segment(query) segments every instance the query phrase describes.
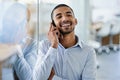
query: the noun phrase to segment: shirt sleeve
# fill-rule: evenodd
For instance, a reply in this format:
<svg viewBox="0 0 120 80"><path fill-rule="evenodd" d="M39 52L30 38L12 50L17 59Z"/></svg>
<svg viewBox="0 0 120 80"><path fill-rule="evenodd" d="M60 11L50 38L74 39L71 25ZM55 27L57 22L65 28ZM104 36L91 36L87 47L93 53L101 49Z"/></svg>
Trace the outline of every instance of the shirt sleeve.
<svg viewBox="0 0 120 80"><path fill-rule="evenodd" d="M88 54L85 66L83 72L82 76L82 80L96 80L96 68L97 70L96 65L96 55L94 50L92 48Z"/></svg>
<svg viewBox="0 0 120 80"><path fill-rule="evenodd" d="M51 70L54 64L54 62L56 58L57 49L52 47L49 47L48 50L46 49L47 50L45 54L45 49L47 46L42 45L42 49L41 47L39 51L40 53L39 52L40 56L39 54L38 58L37 62L33 71L33 80L47 80L51 72Z"/></svg>
<svg viewBox="0 0 120 80"><path fill-rule="evenodd" d="M31 69L29 64L27 62L24 57L20 57L19 60L18 58L14 65L14 68L19 79L22 80L32 80L32 69Z"/></svg>
<svg viewBox="0 0 120 80"><path fill-rule="evenodd" d="M37 54L37 52L36 48L37 50L36 43L30 43L32 44L27 47L25 47L27 48L23 51L24 55L18 55L16 60L14 64L13 63L14 69L17 75L20 80L32 80L32 75L34 66L36 62Z"/></svg>

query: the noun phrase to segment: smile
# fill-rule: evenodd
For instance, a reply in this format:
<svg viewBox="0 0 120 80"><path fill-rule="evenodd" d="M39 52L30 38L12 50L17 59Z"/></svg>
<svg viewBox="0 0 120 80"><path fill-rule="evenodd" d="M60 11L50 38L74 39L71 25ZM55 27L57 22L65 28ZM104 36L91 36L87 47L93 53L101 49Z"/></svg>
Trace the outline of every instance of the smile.
<svg viewBox="0 0 120 80"><path fill-rule="evenodd" d="M63 23L62 22L61 27L68 27L72 25L72 23L70 22L65 22L67 23Z"/></svg>

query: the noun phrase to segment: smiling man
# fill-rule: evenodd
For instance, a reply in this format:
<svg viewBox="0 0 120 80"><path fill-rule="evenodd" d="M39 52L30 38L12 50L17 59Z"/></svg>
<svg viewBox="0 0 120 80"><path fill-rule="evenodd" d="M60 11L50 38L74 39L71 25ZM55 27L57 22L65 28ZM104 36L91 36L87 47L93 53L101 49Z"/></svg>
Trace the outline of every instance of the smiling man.
<svg viewBox="0 0 120 80"><path fill-rule="evenodd" d="M76 19L73 11L72 8L65 4L58 4L53 10L51 14L52 23L50 24L50 28L48 34L48 40L44 40L40 42L39 55L38 59L33 72L34 80L95 80L96 74L96 57L95 53L93 49L82 42L79 39L75 34L74 31L75 27L77 24L77 19Z"/></svg>

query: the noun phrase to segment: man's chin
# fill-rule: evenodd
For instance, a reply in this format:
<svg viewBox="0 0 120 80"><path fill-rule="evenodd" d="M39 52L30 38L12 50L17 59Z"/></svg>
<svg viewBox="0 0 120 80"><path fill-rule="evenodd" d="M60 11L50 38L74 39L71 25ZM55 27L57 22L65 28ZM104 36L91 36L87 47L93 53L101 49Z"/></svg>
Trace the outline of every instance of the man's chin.
<svg viewBox="0 0 120 80"><path fill-rule="evenodd" d="M69 34L73 31L65 31L60 33L63 35Z"/></svg>

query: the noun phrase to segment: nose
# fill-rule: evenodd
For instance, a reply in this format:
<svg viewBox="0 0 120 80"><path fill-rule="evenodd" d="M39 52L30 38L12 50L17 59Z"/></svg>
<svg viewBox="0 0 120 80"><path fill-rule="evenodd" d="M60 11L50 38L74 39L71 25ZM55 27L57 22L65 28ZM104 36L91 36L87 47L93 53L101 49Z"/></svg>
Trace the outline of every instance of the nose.
<svg viewBox="0 0 120 80"><path fill-rule="evenodd" d="M62 19L63 22L65 22L69 20L67 16L63 16Z"/></svg>

